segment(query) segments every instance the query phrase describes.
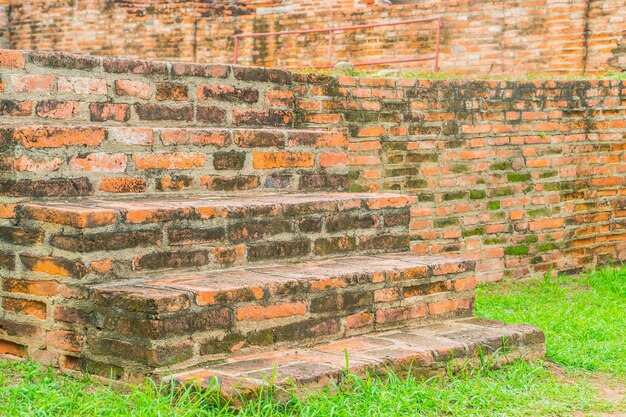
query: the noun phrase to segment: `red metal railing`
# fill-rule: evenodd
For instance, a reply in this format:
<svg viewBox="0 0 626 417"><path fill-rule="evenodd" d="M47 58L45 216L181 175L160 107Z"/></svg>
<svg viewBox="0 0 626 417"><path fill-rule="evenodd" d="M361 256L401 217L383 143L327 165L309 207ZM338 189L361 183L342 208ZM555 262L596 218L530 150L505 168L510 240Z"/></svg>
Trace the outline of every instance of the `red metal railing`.
<svg viewBox="0 0 626 417"><path fill-rule="evenodd" d="M239 58L240 38L254 38L298 34L320 33L329 32L328 43L327 64L314 66L322 68L329 68L333 67L333 36L335 32L363 29L368 28L394 26L405 25L414 23L433 22L437 22L437 27L436 46L434 55L423 57L357 62L351 63L355 66L376 65L434 60L434 72L439 71L439 58L441 39L441 35L443 24L442 17L435 18L413 19L393 22L346 26L331 28L315 29L297 30L277 32L251 33L234 34L234 57L233 62L237 65Z"/></svg>

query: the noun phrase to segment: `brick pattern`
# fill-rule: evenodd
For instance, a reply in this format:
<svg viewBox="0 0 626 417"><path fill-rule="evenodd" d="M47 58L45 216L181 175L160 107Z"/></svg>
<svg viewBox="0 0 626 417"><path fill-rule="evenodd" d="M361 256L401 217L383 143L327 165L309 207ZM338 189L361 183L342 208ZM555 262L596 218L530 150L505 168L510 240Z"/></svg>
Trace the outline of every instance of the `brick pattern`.
<svg viewBox="0 0 626 417"><path fill-rule="evenodd" d="M412 211L412 251L422 254L461 254L477 261L477 274L483 282L540 275L550 271L571 273L626 257L623 228L624 141L626 137L626 82L613 80L508 82L504 81L444 81L303 76L294 88L301 91L297 99L297 125L309 127L348 127L351 138L349 158L352 191L396 191L416 196Z"/></svg>
<svg viewBox="0 0 626 417"><path fill-rule="evenodd" d="M5 19L11 36L0 34L12 48L54 50L106 55L223 63L232 61L233 33L290 30L314 27L342 26L363 23L441 16L444 20L442 43L442 68L447 72L483 74L539 73L568 74L595 73L624 70L624 50L619 48L626 19L626 1L544 0L529 2L506 0L479 3L453 0L417 0L390 6L374 0L327 0L319 1L287 0L175 2L128 0L105 5L99 0L83 0L80 8L69 8L64 0L43 1L38 0L12 5L10 16L0 7L0 24ZM363 61L390 57L389 51L394 50L394 57L426 56L434 51L434 24L412 24L388 29L380 28L348 33L337 33L333 39L336 60ZM319 35L284 36L279 40L273 38L249 39L242 42L242 62L246 64L297 66L325 62L327 36ZM410 68L432 68L432 63L404 64Z"/></svg>
<svg viewBox="0 0 626 417"><path fill-rule="evenodd" d="M105 363L108 357L120 357L117 363L128 369L140 367L145 370L171 365L186 368L249 348L270 348L335 339L376 330L470 315L473 307L475 279L472 274L473 263L442 258L430 258L407 254L402 255L367 257L350 257L337 260L315 261L282 266L258 267L223 272L177 273L154 274L133 285L120 283L92 288L90 301L67 305L81 317L99 317L99 328L92 328L96 323L79 319L81 324L88 326L89 337L81 348L82 356ZM127 346L143 346L124 355L119 354ZM379 295L396 292L394 297Z"/></svg>
<svg viewBox="0 0 626 417"><path fill-rule="evenodd" d="M275 388L291 388L293 383L306 386L308 392L324 389L330 381L339 385L345 382L346 354L349 358L349 372L354 375L365 376L383 375L390 369L400 376L412 375L426 378L482 366L480 356L489 363L499 366L513 360L539 358L545 355L544 337L541 331L530 326L508 325L482 319L461 319L433 325L407 327L400 332L393 331L359 337L355 337L315 348L294 350L284 349L275 352L247 355L231 358L221 363L188 372L176 374L167 378L183 384L194 385L203 390L214 390L225 398L235 402L269 388L270 380ZM280 398L282 390L278 389L276 395ZM383 360L386 366L379 366Z"/></svg>
<svg viewBox="0 0 626 417"><path fill-rule="evenodd" d="M385 194L308 194L302 195L259 195L247 198L186 197L182 199L147 199L112 201L85 201L81 203L18 204L20 226L13 226L7 221L1 227L0 247L12 256L11 264L20 266L11 275L25 278L30 271L45 275L50 279L86 282L135 275L131 272L190 267L221 268L229 266L333 256L341 254L405 251L409 248L408 227L409 217L408 198L403 196L389 197ZM102 276L101 265L106 265L107 276Z"/></svg>
<svg viewBox="0 0 626 417"><path fill-rule="evenodd" d="M288 127L293 125L293 94L290 89L291 74L284 71L213 64L172 63L126 59L93 57L67 54L26 51L0 50L0 75L3 98L0 102L0 123L14 123L18 121L33 124L104 122L110 125L127 126L191 126L243 126Z"/></svg>
<svg viewBox="0 0 626 417"><path fill-rule="evenodd" d="M13 152L0 156L0 169L8 176L0 181L0 195L7 197L72 197L124 193L143 194L190 192L198 193L267 190L325 190L340 191L348 189L348 138L346 133L305 130L222 129L212 128L146 128L86 126L78 127L58 126L0 126L0 135Z"/></svg>

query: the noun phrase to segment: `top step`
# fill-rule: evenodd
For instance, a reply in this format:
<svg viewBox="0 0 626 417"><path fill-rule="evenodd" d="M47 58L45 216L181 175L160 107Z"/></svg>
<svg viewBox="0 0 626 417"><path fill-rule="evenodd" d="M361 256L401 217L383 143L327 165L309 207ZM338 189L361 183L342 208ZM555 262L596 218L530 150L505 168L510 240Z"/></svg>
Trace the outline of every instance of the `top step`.
<svg viewBox="0 0 626 417"><path fill-rule="evenodd" d="M61 53L30 51L0 50L0 89L3 99L0 109L0 123L14 123L18 120L33 124L58 123L63 120L72 123L94 123L106 125L118 125L123 124L137 126L149 124L153 126L221 126L292 127L294 123L294 94L290 91L293 74L284 70L214 64L173 63L128 59L94 57Z"/></svg>
<svg viewBox="0 0 626 417"><path fill-rule="evenodd" d="M30 126L0 125L0 146L3 150L0 160L0 196L40 198L77 197L123 193L140 194L156 194L186 192L240 192L266 189L288 191L345 191L348 187L348 137L346 132L310 130L272 129L176 128L118 127L92 125L76 126Z"/></svg>

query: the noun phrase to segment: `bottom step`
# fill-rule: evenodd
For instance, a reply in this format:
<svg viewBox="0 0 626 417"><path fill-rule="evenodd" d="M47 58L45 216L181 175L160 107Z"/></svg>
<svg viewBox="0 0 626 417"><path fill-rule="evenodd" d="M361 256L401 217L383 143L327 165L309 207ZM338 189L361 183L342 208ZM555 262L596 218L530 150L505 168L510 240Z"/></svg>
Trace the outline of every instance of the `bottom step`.
<svg viewBox="0 0 626 417"><path fill-rule="evenodd" d="M239 398L240 394L251 396L271 386L279 394L282 388L288 388L296 384L313 390L323 388L330 382L341 382L346 373L346 357L349 364L349 372L359 376L381 374L389 370L404 374L410 370L415 376L428 377L444 372L451 367L455 369L479 366L486 362L495 368L520 358L529 359L545 356L545 338L540 329L526 325L509 325L485 319L468 318L441 322L431 325L410 327L392 331L370 334L329 343L308 349L286 349L252 355L233 357L221 363L187 372L172 375L166 378L185 385L192 384L204 390L218 390L226 398Z"/></svg>

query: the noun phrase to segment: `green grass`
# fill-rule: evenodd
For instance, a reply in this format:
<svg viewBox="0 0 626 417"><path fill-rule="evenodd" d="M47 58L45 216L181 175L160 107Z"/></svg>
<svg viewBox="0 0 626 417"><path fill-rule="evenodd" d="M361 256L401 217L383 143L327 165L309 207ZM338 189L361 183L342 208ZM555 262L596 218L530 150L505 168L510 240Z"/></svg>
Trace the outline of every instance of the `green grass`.
<svg viewBox="0 0 626 417"><path fill-rule="evenodd" d="M86 378L75 379L59 375L50 369L43 369L32 363L0 362L0 416L276 416L460 416L569 416L574 411L583 411L588 415L615 407L600 400L589 381L589 376L609 376L623 381L626 359L623 334L619 330L626 328L626 270L604 269L583 277L550 279L523 284L505 284L485 286L478 291L477 314L510 322L524 322L537 325L546 331L549 358L572 372L565 379L554 374L540 362L517 362L499 371L483 369L464 375L425 381L397 378L393 373L384 378L361 379L351 376L348 384L333 395L329 392L316 395L304 401L293 398L286 402L275 402L268 398L249 402L238 410L227 404L217 406L212 395L157 387L150 381L121 392Z"/></svg>
<svg viewBox="0 0 626 417"><path fill-rule="evenodd" d="M477 298L476 315L513 323L523 323L532 324L544 330L547 340L547 357L557 363L571 370L599 371L612 374L619 377L626 377L626 269L606 268L576 277L565 277L549 278L523 285L495 285L479 288Z"/></svg>

